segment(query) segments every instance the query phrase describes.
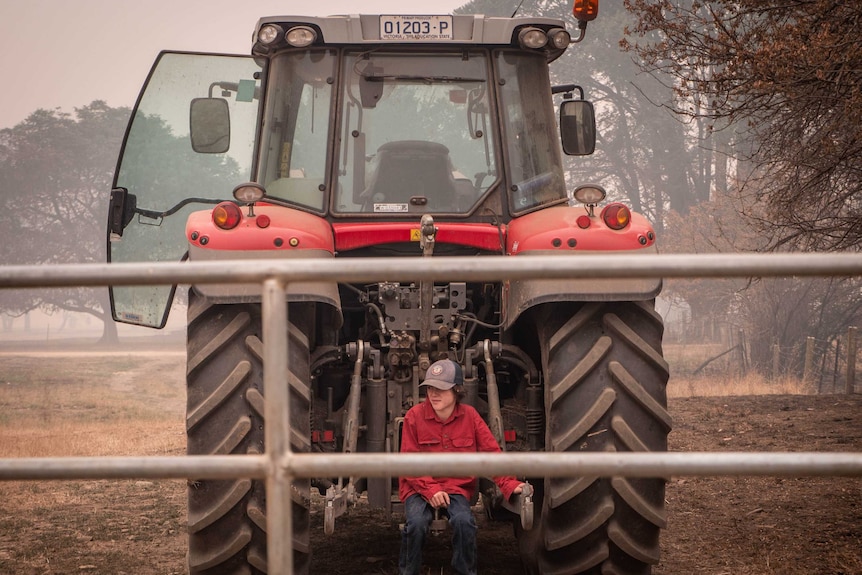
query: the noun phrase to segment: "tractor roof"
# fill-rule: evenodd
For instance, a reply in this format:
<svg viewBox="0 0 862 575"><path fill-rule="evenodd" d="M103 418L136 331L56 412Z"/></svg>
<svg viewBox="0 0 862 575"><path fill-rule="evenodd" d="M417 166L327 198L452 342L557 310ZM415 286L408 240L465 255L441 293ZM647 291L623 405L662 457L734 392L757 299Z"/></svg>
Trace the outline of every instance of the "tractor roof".
<svg viewBox="0 0 862 575"><path fill-rule="evenodd" d="M530 17L507 18L478 15L441 15L437 16L401 15L363 15L340 15L324 17L296 16L274 16L261 18L255 27L253 55L266 55L289 47L286 43L266 45L260 41L261 30L271 25L277 26L282 38L291 30L297 27L304 27L312 31L314 45L364 45L375 44L431 45L452 44L474 46L518 46L518 34L525 28L538 28L546 32L556 29L565 29L565 22L557 19ZM549 60L558 57L563 50L550 49ZM401 26L408 26L407 33L401 33Z"/></svg>

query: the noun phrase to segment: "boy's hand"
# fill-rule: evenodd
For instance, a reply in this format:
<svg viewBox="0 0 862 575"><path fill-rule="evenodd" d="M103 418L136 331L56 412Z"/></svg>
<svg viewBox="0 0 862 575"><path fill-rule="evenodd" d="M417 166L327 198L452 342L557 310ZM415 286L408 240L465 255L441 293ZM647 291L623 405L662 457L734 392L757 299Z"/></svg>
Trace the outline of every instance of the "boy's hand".
<svg viewBox="0 0 862 575"><path fill-rule="evenodd" d="M435 493L429 501L432 507L437 508L447 508L450 502L449 494L444 491L440 491Z"/></svg>

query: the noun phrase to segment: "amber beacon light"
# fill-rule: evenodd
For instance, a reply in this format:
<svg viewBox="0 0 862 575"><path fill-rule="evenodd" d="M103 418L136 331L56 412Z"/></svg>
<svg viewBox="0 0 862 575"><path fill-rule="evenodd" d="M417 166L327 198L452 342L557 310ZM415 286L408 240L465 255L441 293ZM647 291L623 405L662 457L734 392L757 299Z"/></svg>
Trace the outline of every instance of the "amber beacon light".
<svg viewBox="0 0 862 575"><path fill-rule="evenodd" d="M586 22L594 20L598 14L598 0L574 0L573 13L577 20Z"/></svg>

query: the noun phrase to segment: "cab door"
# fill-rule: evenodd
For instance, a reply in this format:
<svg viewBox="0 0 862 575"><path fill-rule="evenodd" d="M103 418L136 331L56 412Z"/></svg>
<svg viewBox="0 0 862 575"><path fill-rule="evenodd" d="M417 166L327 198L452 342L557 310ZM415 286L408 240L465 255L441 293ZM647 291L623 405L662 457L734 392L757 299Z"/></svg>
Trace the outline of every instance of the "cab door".
<svg viewBox="0 0 862 575"><path fill-rule="evenodd" d="M223 55L164 52L157 58L132 114L115 174L108 217L108 262L183 261L188 250L184 230L188 214L224 200L232 200L232 190L237 184L251 180L260 105L262 62L251 57ZM158 328L164 327L176 286L132 286L110 288L113 319L120 322Z"/></svg>

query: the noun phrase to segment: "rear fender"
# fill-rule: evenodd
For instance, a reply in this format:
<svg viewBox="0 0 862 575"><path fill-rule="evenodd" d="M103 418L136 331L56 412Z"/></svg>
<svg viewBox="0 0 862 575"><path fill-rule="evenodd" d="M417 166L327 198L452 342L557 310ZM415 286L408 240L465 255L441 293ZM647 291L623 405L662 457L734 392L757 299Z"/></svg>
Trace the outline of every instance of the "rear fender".
<svg viewBox="0 0 862 575"><path fill-rule="evenodd" d="M630 224L622 230L613 230L607 227L598 216L591 216L588 228L578 226L578 218L588 215L583 207L558 206L535 212L512 221L507 234L507 252L515 257L528 257L532 255L556 255L562 257L576 257L580 255L651 254L657 253L654 230L649 222L639 214L633 213ZM640 301L651 300L661 291L662 279L606 279L585 277L572 279L535 279L504 283L505 328L511 327L522 313L535 306L546 303L570 301Z"/></svg>
<svg viewBox="0 0 862 575"><path fill-rule="evenodd" d="M213 225L210 211L195 212L189 216L185 229L190 261L224 261L226 265L238 260L242 261L272 259L326 259L334 257L334 243L332 230L328 222L314 215L288 208L262 205L254 207L254 216L250 217L244 212L243 220L237 228L225 231ZM340 299L336 282L313 281L309 282L293 282L288 285L287 294L289 302L313 302L325 304L332 309L334 322L340 327L342 319ZM202 284L193 286L197 292L215 303L243 303L260 301L262 286L258 283L233 283L229 284ZM263 215L270 220L265 228L257 225Z"/></svg>

